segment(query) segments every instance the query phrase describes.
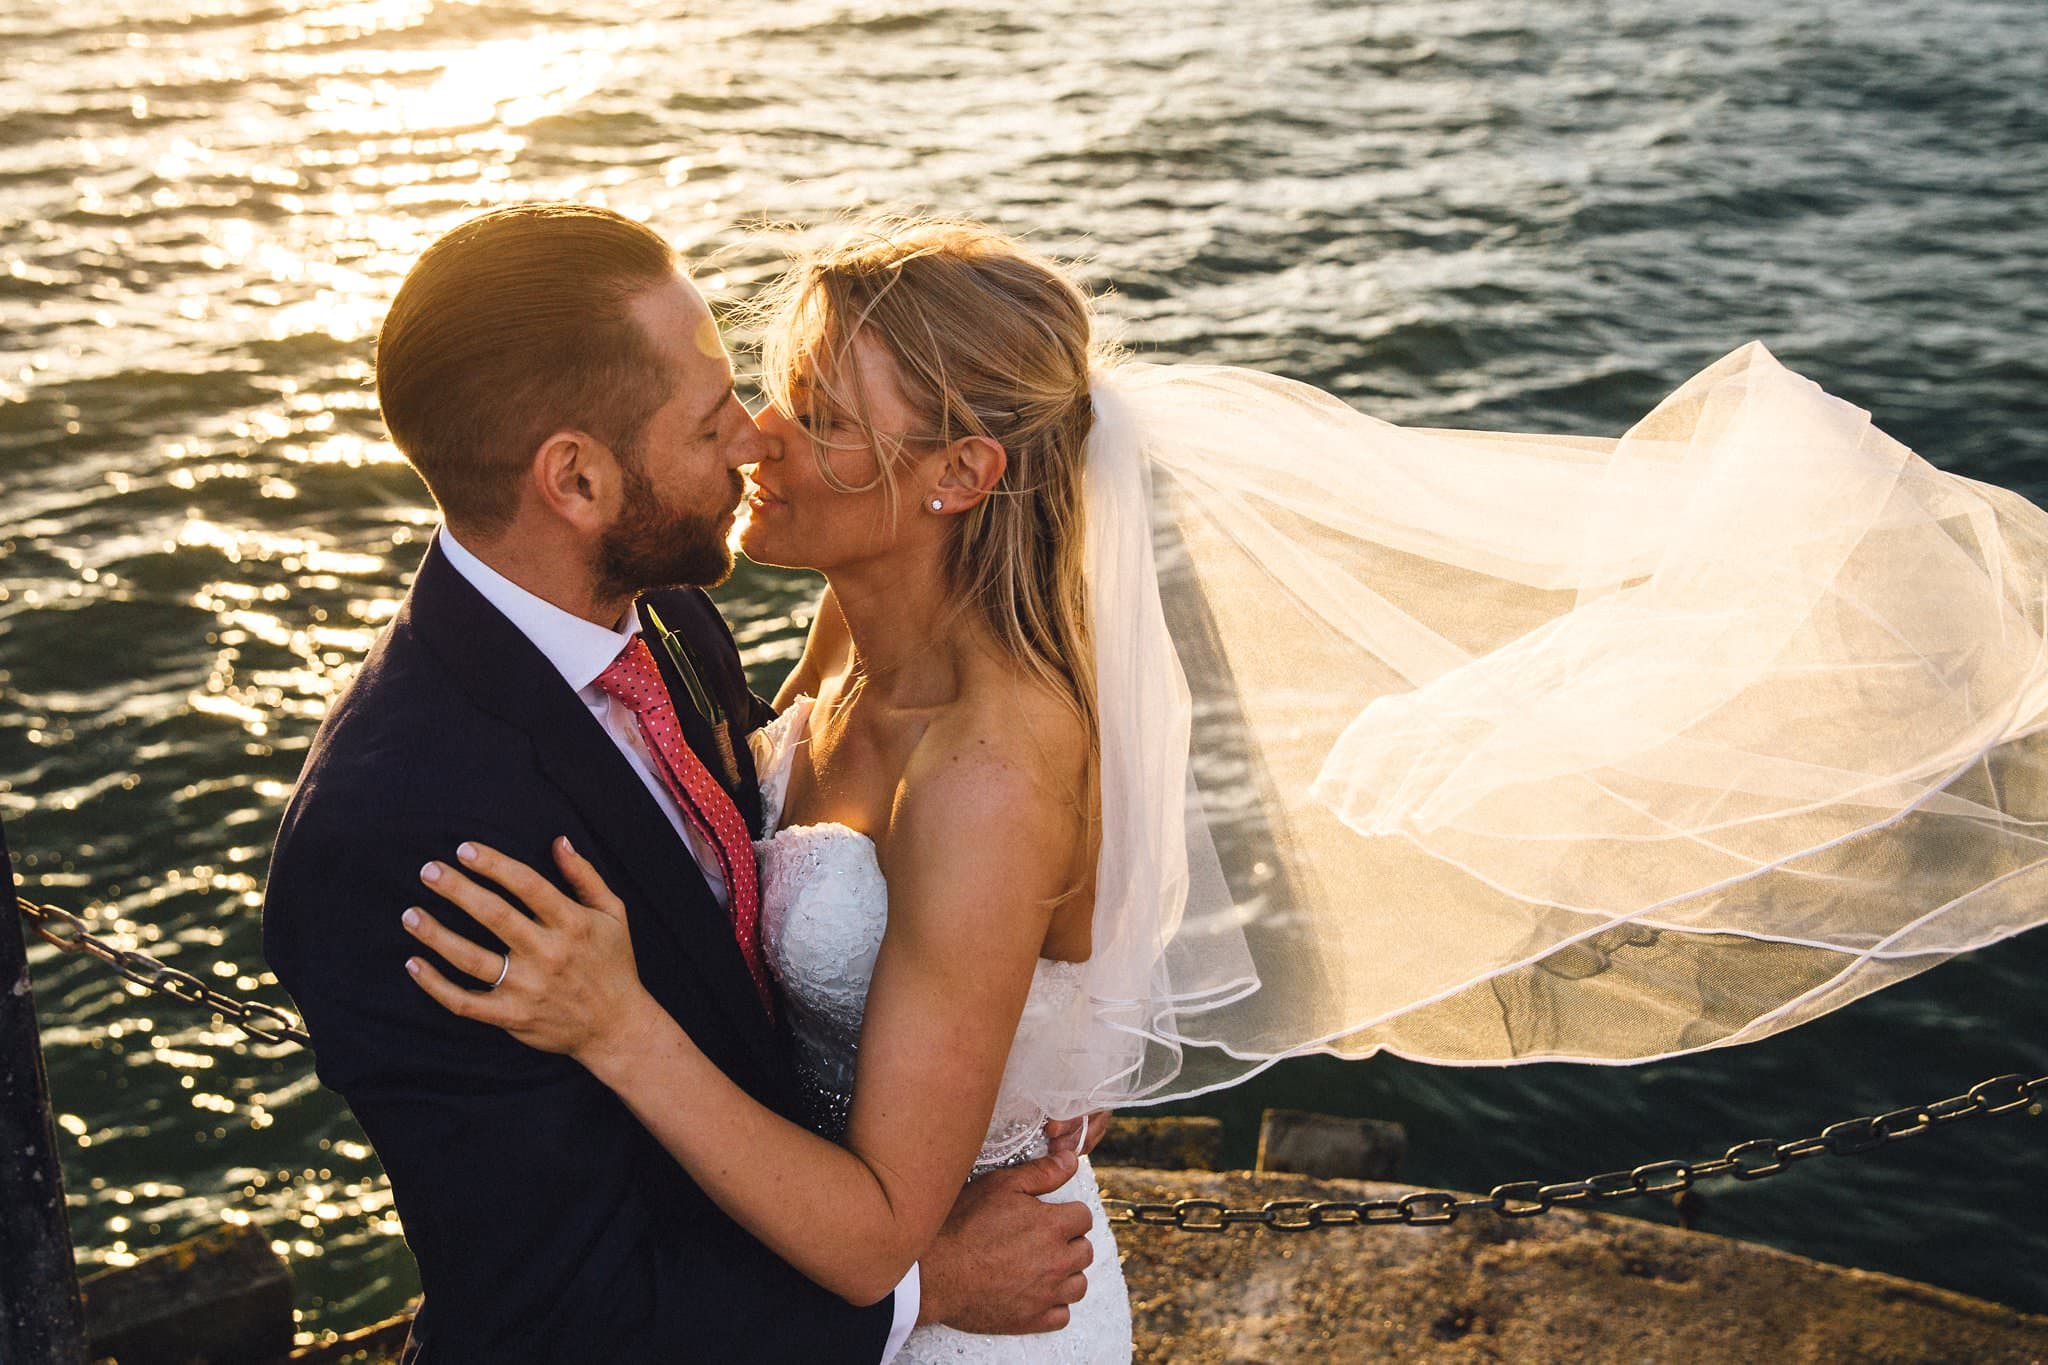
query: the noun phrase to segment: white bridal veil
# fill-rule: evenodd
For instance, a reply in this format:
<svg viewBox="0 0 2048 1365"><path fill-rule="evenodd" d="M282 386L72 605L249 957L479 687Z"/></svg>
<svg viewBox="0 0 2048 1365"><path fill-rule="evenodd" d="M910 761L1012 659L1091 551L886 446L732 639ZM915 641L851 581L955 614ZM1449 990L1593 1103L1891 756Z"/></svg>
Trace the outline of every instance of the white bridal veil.
<svg viewBox="0 0 2048 1365"><path fill-rule="evenodd" d="M2048 719L2044 634L2048 517L2019 495L1938 471L1753 344L1698 374L1619 440L1405 429L1362 415L1317 389L1241 369L1133 365L1098 375L1086 482L1102 738L1103 847L1087 990L1033 1056L1013 1058L1053 1114L1183 1096L1235 1080L1284 1054L1390 1052L1435 1063L1633 1062L1762 1038L2048 917Z"/></svg>

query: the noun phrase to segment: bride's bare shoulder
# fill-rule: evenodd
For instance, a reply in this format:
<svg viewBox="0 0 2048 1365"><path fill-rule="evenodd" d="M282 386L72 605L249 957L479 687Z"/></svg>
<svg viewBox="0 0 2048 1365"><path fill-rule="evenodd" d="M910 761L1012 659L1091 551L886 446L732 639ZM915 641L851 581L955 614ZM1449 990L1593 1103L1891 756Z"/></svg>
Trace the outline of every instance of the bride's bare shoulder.
<svg viewBox="0 0 2048 1365"><path fill-rule="evenodd" d="M992 688L940 709L921 736L900 779L883 844L892 926L944 922L948 932L980 934L985 947L1000 925L1016 929L1020 964L1040 954L1052 916L1072 888L1074 866L1092 827L1089 750L1085 726L1072 707L1042 687ZM928 921L920 906L943 913Z"/></svg>
<svg viewBox="0 0 2048 1365"><path fill-rule="evenodd" d="M1027 802L1048 807L1048 813L1073 811L1092 758L1087 726L1071 702L1038 681L1004 670L963 691L958 701L937 713L914 751L903 777L903 796L932 795L951 801Z"/></svg>

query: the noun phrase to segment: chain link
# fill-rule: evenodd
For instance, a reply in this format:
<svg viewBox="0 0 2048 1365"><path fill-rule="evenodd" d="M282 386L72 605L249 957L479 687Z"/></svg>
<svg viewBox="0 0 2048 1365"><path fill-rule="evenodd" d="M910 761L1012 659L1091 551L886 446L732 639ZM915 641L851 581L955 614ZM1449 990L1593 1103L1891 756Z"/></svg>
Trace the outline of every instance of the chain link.
<svg viewBox="0 0 2048 1365"><path fill-rule="evenodd" d="M93 933L85 918L56 906L36 903L17 895L15 904L37 936L66 953L87 955L108 965L123 979L146 990L164 994L189 1005L212 1010L254 1038L269 1043L285 1042L309 1045L311 1041L295 1017L280 1008L259 1002L241 1000L220 992L195 975L169 965L146 953L122 948Z"/></svg>
<svg viewBox="0 0 2048 1365"><path fill-rule="evenodd" d="M1487 1195L1464 1197L1442 1191L1418 1191L1394 1198L1359 1201L1276 1200L1255 1208L1233 1208L1213 1198L1151 1203L1104 1199L1107 1221L1212 1233L1239 1226L1255 1226L1281 1232L1373 1224L1442 1227L1469 1213L1489 1212L1507 1220L1530 1217L1549 1211L1687 1191L1704 1180L1726 1177L1748 1182L1781 1174L1793 1164L1819 1155L1848 1156L1916 1137L1971 1117L2026 1111L2037 1115L2048 1101L2048 1078L2008 1074L1982 1081L1960 1096L1829 1125L1817 1136L1794 1140L1754 1139L1736 1144L1717 1157L1697 1161L1665 1160L1562 1182L1515 1181L1495 1186Z"/></svg>
<svg viewBox="0 0 2048 1365"><path fill-rule="evenodd" d="M1497 1185L1485 1196L1460 1197L1446 1191L1422 1190L1394 1198L1360 1201L1275 1200L1254 1208L1236 1208L1206 1197L1151 1203L1104 1199L1107 1222L1212 1233L1249 1225L1284 1233L1375 1224L1443 1227L1468 1213L1489 1212L1506 1219L1530 1218L1548 1211L1686 1191L1706 1180L1727 1177L1748 1182L1777 1175L1799 1161L1822 1155L1849 1156L1917 1137L1965 1119L2025 1110L2038 1114L2048 1101L2048 1078L2008 1074L1982 1081L1960 1096L1831 1124L1816 1136L1788 1141L1764 1138L1737 1143L1718 1156L1697 1161L1663 1160L1564 1182L1515 1181ZM295 1017L274 1006L227 996L194 975L95 935L84 918L61 908L16 897L17 907L37 935L63 952L93 956L132 984L217 1013L259 1041L311 1044Z"/></svg>

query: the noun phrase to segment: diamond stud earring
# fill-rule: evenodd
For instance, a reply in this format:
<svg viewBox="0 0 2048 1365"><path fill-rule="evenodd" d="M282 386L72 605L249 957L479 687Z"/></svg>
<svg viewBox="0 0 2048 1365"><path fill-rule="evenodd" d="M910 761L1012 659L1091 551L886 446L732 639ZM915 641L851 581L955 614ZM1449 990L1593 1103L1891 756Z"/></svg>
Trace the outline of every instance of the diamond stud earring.
<svg viewBox="0 0 2048 1365"><path fill-rule="evenodd" d="M938 512L943 510L943 501L937 498L933 498L930 504L931 510Z"/></svg>

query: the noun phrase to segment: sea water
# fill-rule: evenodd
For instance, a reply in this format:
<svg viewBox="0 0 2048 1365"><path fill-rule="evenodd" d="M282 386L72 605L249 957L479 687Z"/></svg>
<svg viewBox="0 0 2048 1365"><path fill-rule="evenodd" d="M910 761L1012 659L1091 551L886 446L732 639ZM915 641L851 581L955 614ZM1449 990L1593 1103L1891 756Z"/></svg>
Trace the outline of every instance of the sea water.
<svg viewBox="0 0 2048 1365"><path fill-rule="evenodd" d="M652 222L686 251L721 309L752 294L821 223L883 205L983 218L1072 260L1126 346L1146 358L1247 364L1305 378L1395 422L1616 434L1685 376L1754 337L1941 466L2048 497L2043 229L2048 219L2048 9L2034 0L1725 0L1709 7L1623 0L922 3L917 0L708 0L691 8L633 0L7 0L0 4L0 803L28 895L95 912L106 930L230 991L281 1001L260 960L257 913L269 840L316 725L399 600L435 521L424 491L383 438L370 383L373 332L405 268L432 237L484 204L557 197L609 204ZM1408 1179L1471 1189L1691 1156L1951 1094L1992 1073L2048 1070L2048 934L1983 951L1767 1044L1643 1067L1438 1070L1393 1061L1296 1063L1192 1107L1227 1116L1242 1161L1264 1104L1393 1117L1409 1127ZM304 1333L344 1330L400 1309L418 1286L376 1157L301 1050L255 1046L173 1001L136 995L95 964L39 949L32 957L80 1260L113 1265L228 1218L255 1222L294 1260ZM2048 1311L2048 1125L2002 1117L1706 1194L1705 1227ZM815 581L744 567L720 595L764 691L795 654Z"/></svg>

